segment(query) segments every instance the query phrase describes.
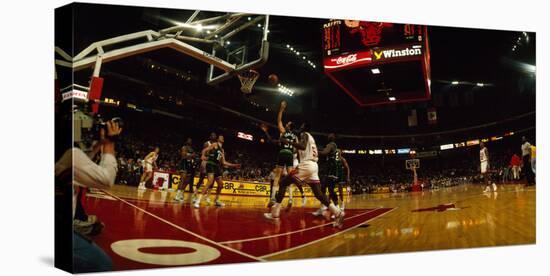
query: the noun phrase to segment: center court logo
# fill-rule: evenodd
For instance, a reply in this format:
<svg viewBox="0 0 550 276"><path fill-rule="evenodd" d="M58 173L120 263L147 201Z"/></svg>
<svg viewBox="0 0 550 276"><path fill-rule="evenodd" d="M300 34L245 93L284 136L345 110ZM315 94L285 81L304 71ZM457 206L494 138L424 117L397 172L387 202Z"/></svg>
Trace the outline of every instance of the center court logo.
<svg viewBox="0 0 550 276"><path fill-rule="evenodd" d="M379 60L383 58L384 59L401 57L416 56L422 55L422 52L420 47L418 46L414 46L411 48L408 47L404 49L397 49L375 50L374 52L375 60Z"/></svg>

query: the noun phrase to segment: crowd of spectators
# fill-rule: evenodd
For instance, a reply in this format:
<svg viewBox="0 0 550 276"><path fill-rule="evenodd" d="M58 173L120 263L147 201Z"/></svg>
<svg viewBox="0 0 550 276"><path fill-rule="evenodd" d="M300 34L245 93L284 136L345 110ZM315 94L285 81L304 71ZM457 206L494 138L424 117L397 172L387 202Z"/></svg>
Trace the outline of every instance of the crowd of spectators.
<svg viewBox="0 0 550 276"><path fill-rule="evenodd" d="M202 121L196 120L174 119L159 114L129 113L124 114L128 121L140 123L129 123L118 149L119 172L117 183L137 186L141 172L141 161L157 145L160 149L157 171L176 172L180 157L180 150L186 138L193 138L193 147L197 153L196 164L200 164L200 152L210 133L214 132L224 135L226 141L224 146L227 160L242 165L241 169L225 169L223 177L226 179L265 182L269 182L269 174L275 166L277 147L266 142L262 143L257 142L264 137L254 132L255 141L252 142L235 137L238 130L235 123L212 124L213 118L207 118ZM351 169L351 188L354 193L369 193L383 191L408 191L412 190L413 176L411 171L405 169L405 160L412 157L401 156L345 154ZM421 168L417 170L419 182L424 189L434 189L466 183L477 183L481 181L479 173L479 147L472 146L452 150L433 157L421 159ZM514 180L510 160L514 154L519 154L519 147L512 138L509 143L501 141L489 144L491 160L492 178L497 183ZM325 137L316 137L317 147L322 148L326 142ZM319 162L321 178L325 169L322 157ZM254 129L250 125L246 125L247 130ZM201 113L201 119L209 113ZM218 118L225 121L231 118ZM197 167L196 174L200 172Z"/></svg>

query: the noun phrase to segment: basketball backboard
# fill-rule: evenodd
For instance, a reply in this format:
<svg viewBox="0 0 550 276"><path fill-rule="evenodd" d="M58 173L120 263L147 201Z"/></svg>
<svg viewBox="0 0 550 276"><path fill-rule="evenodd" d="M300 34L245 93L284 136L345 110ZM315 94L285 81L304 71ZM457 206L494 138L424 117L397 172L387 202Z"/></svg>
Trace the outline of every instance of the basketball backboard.
<svg viewBox="0 0 550 276"><path fill-rule="evenodd" d="M262 66L267 60L269 52L269 44L267 39L269 30L269 15L258 15L243 13L228 13L214 12L202 13L198 10L193 12L184 22L172 22L173 26L159 30L144 30L94 42L73 57L59 47L55 47L56 57L56 65L71 68L76 71L94 67L93 77L99 77L102 64L130 56L165 48L169 48L209 64L206 80L207 83L213 85L231 78L241 72Z"/></svg>
<svg viewBox="0 0 550 276"><path fill-rule="evenodd" d="M228 71L210 64L207 77L207 83L211 84L215 84L225 80L241 72L260 67L267 61L269 53L268 33L269 33L269 15L242 15L244 16L235 17L234 20L227 23L228 28L221 28L218 32L210 34L210 39L213 35L218 37L220 43L215 44L212 48L211 54L213 58L224 60L233 65L235 70Z"/></svg>
<svg viewBox="0 0 550 276"><path fill-rule="evenodd" d="M405 161L407 162L405 163L406 167L407 170L411 170L420 168L420 160L418 159L410 159Z"/></svg>

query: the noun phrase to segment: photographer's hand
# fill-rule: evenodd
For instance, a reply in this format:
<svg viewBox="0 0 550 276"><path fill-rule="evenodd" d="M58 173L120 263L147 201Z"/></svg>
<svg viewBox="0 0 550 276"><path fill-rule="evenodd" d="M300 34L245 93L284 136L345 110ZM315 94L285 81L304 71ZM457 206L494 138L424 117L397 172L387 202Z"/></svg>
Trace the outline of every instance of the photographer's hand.
<svg viewBox="0 0 550 276"><path fill-rule="evenodd" d="M102 139L103 147L103 152L104 154L109 153L114 155L115 153L115 143L110 139L108 138L112 137L117 136L122 132L122 128L120 128L117 122L109 121L106 124L106 130L107 134L102 128L100 135Z"/></svg>

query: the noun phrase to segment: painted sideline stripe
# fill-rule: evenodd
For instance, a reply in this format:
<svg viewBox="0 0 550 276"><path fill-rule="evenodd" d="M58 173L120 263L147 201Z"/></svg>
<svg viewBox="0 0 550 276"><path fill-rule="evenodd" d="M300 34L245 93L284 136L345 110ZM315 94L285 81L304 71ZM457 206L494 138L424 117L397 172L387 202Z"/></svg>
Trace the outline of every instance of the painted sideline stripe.
<svg viewBox="0 0 550 276"><path fill-rule="evenodd" d="M257 257L235 249L224 245L219 243L197 234L191 231L177 225L158 216L141 208L126 201L108 192L104 191L108 194L116 198L122 202L151 216L173 227L186 233L222 248L227 250L238 254L261 262L265 262L264 258Z"/></svg>
<svg viewBox="0 0 550 276"><path fill-rule="evenodd" d="M331 238L335 236L346 232L356 228L368 222L381 217L393 211L399 207L395 207L379 215L369 219L349 228L327 236L322 238L317 239L307 243L293 247L261 256L259 257L263 259L271 257L280 254L292 251L321 241Z"/></svg>
<svg viewBox="0 0 550 276"><path fill-rule="evenodd" d="M223 241L219 243L226 244L230 244L235 243L252 241L266 239L282 236L289 235L314 229L322 227L333 224L333 222L329 222L324 224L323 224L303 229L272 235L245 239L239 240L238 240ZM382 208L377 208L350 217L346 217L343 221L350 219L367 214L371 213L377 210L381 209Z"/></svg>

